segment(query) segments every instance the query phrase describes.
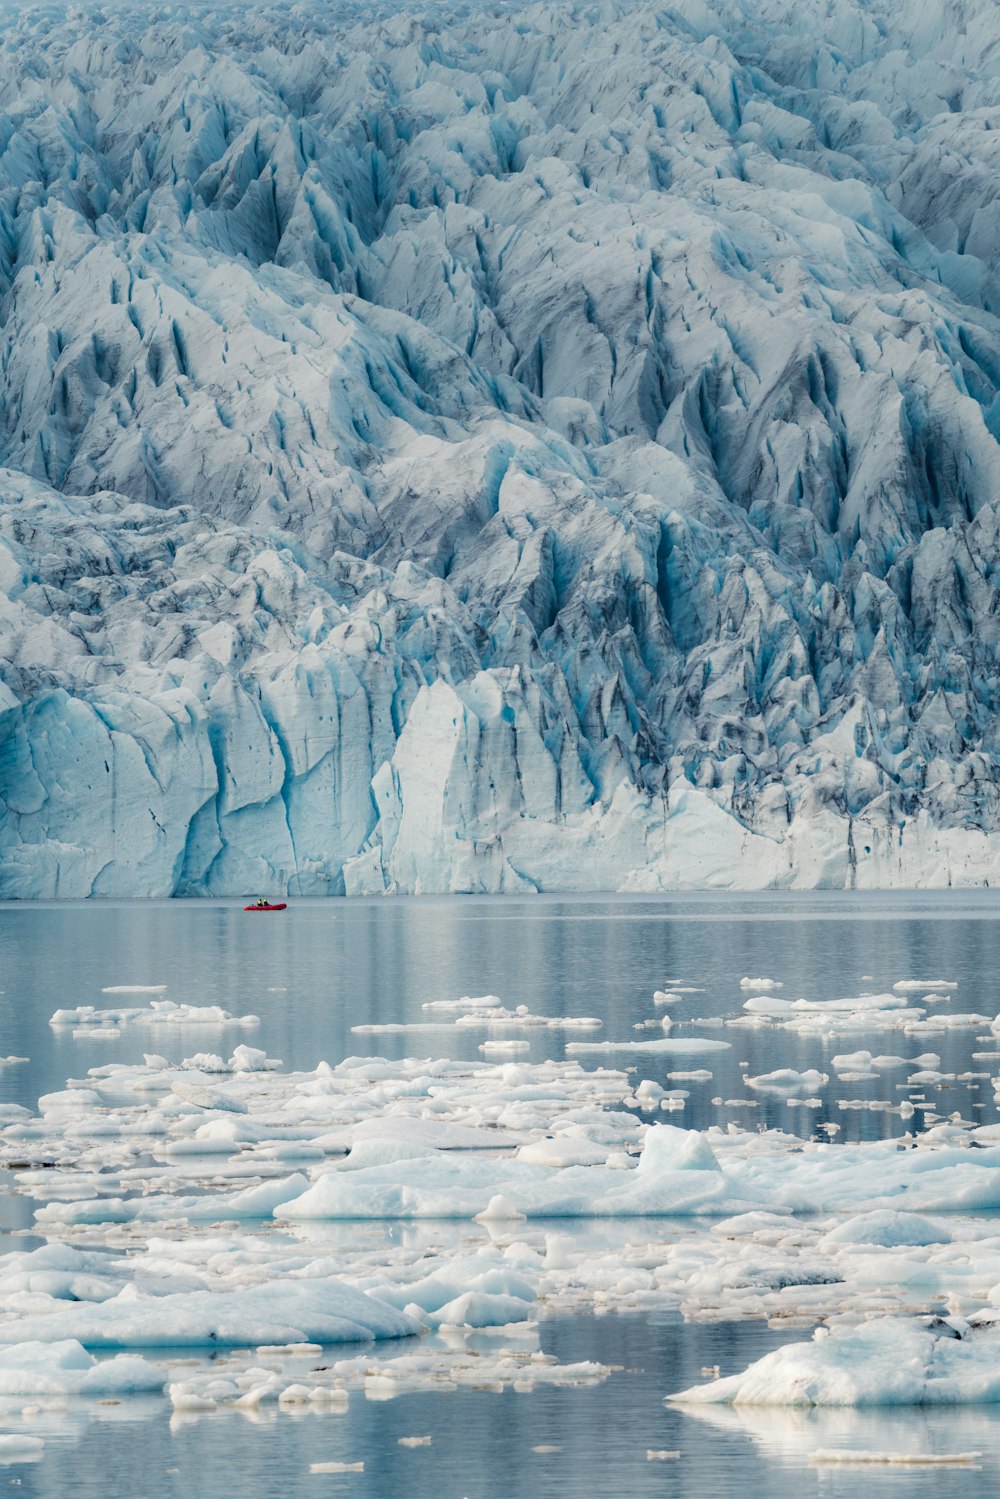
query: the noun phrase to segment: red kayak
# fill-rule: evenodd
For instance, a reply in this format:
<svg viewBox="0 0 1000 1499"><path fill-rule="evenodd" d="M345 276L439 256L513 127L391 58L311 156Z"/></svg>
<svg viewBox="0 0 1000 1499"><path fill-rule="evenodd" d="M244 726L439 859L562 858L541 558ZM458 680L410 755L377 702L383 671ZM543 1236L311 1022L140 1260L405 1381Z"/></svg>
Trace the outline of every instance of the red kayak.
<svg viewBox="0 0 1000 1499"><path fill-rule="evenodd" d="M249 905L243 908L245 912L272 911L282 911L286 909L287 903L265 903Z"/></svg>

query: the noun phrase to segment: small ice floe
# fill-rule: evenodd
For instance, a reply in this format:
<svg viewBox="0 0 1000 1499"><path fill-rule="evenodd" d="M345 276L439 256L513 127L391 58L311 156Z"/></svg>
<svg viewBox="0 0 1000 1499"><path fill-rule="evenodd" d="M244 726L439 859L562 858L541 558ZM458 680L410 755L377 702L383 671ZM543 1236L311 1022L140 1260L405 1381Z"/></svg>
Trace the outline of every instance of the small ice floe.
<svg viewBox="0 0 1000 1499"><path fill-rule="evenodd" d="M197 1006L164 1000L153 1001L149 1007L98 1009L90 1005L58 1010L50 1017L51 1026L121 1026L135 1023L156 1024L257 1026L260 1018L255 1015L236 1016L217 1005Z"/></svg>
<svg viewBox="0 0 1000 1499"><path fill-rule="evenodd" d="M738 986L743 990L751 990L763 992L783 988L783 983L767 977L756 978L750 977L742 977Z"/></svg>
<svg viewBox="0 0 1000 1499"><path fill-rule="evenodd" d="M459 1028L480 1027L509 1027L513 1028L536 1027L558 1030L567 1029L593 1030L601 1028L603 1023L598 1017L549 1017L531 1013L527 1006L521 1005L512 1010L502 1007L478 1010L458 1016L454 1023Z"/></svg>
<svg viewBox="0 0 1000 1499"><path fill-rule="evenodd" d="M789 1068L785 1068L755 1077L744 1077L745 1086L761 1091L776 1093L813 1093L817 1089L827 1084L829 1080L828 1074L811 1069L801 1072Z"/></svg>
<svg viewBox="0 0 1000 1499"><path fill-rule="evenodd" d="M908 1025L906 1029L909 1034L926 1033L943 1030L957 1030L965 1028L977 1027L989 1023L989 1017L976 1013L961 1012L953 1014L936 1014L917 1024Z"/></svg>
<svg viewBox="0 0 1000 1499"><path fill-rule="evenodd" d="M327 1356L321 1365L311 1365L305 1377L289 1382L289 1369L258 1363L242 1364L238 1356L210 1371L196 1373L170 1384L168 1394L175 1411L193 1414L228 1407L251 1412L267 1405L285 1409L306 1405L316 1409L345 1411L349 1403L349 1391L360 1390L367 1400L387 1401L405 1394L449 1391L458 1388L529 1391L541 1386L592 1386L604 1381L612 1371L607 1366L591 1363L562 1364L537 1348L537 1322L524 1338L520 1327L472 1329L468 1327L444 1326L434 1348L395 1354L391 1359L379 1360L370 1352L338 1359ZM468 1339L496 1331L505 1341L499 1349L470 1351ZM406 1447L431 1446L431 1436L401 1438L399 1444ZM526 1341L523 1350L508 1344Z"/></svg>
<svg viewBox="0 0 1000 1499"><path fill-rule="evenodd" d="M838 1054L831 1058L830 1064L836 1072L847 1072L867 1076L872 1075L873 1071L881 1071L907 1065L906 1059L897 1055L882 1055L874 1056L869 1050L861 1050L850 1053Z"/></svg>
<svg viewBox="0 0 1000 1499"><path fill-rule="evenodd" d="M39 1395L47 1396L104 1398L163 1391L166 1380L163 1370L139 1356L123 1354L102 1362L92 1356L76 1338L49 1338L17 1340L10 1335L20 1330L20 1324L7 1324L7 1347L0 1348L0 1398L20 1398Z"/></svg>
<svg viewBox="0 0 1000 1499"><path fill-rule="evenodd" d="M661 1461L676 1460L680 1458L680 1450L658 1449L647 1449L646 1454L647 1461Z"/></svg>
<svg viewBox="0 0 1000 1499"><path fill-rule="evenodd" d="M822 1016L826 1019L834 1020L839 1016L890 1010L906 1009L909 1003L903 995L888 993L876 994L866 994L824 1001L815 1001L804 998L792 1000L762 996L753 996L744 1001L743 1008L750 1013L777 1019L809 1015Z"/></svg>
<svg viewBox="0 0 1000 1499"><path fill-rule="evenodd" d="M535 1165L565 1168L569 1166L602 1165L606 1162L609 1152L608 1145L586 1138L563 1134L547 1138L522 1146L517 1150L515 1159ZM647 1107L657 1107L659 1103L657 1099Z"/></svg>
<svg viewBox="0 0 1000 1499"><path fill-rule="evenodd" d="M667 1400L687 1403L816 1406L953 1405L1000 1402L1000 1331L989 1312L982 1323L933 1316L876 1318L859 1326L819 1327L810 1342L790 1344L771 1352L739 1374L680 1392Z"/></svg>
<svg viewBox="0 0 1000 1499"><path fill-rule="evenodd" d="M400 1022L366 1023L358 1024L351 1027L351 1033L359 1035L385 1035L432 1032L439 1033L446 1027L450 1028L452 1021L429 1022Z"/></svg>
<svg viewBox="0 0 1000 1499"><path fill-rule="evenodd" d="M581 1029L586 1030L602 1028L602 1021L595 1017L553 1017L534 1014L524 1004L509 1010L493 995L454 1001L430 1001L421 1007L426 1011L448 1015L454 1014L454 1018L438 1021L361 1024L351 1027L354 1034L390 1034L440 1030L444 1026L455 1026L465 1028L502 1028L521 1029L533 1027L552 1029Z"/></svg>
<svg viewBox="0 0 1000 1499"><path fill-rule="evenodd" d="M478 1050L486 1056L527 1056L530 1052L530 1041L513 1039L502 1039L488 1040L479 1044Z"/></svg>
<svg viewBox="0 0 1000 1499"><path fill-rule="evenodd" d="M969 1466L977 1463L983 1455L981 1451L933 1454L929 1453L881 1452L841 1449L819 1449L810 1454L810 1462L816 1466L873 1465L923 1466Z"/></svg>
<svg viewBox="0 0 1000 1499"><path fill-rule="evenodd" d="M432 1445L432 1436L428 1435L422 1436L408 1436L400 1437L396 1440L398 1445L409 1448L424 1447Z"/></svg>
<svg viewBox="0 0 1000 1499"><path fill-rule="evenodd" d="M638 1042L633 1040L593 1042L570 1042L565 1048L567 1055L574 1055L599 1052L636 1051L647 1053L694 1054L731 1049L731 1043L712 1039L693 1038L669 1038Z"/></svg>
<svg viewBox="0 0 1000 1499"><path fill-rule="evenodd" d="M501 998L495 995L485 995L483 996L464 996L457 999L442 999L424 1002L421 1007L424 1011L467 1013L479 1009L503 1009L503 1002Z"/></svg>
<svg viewBox="0 0 1000 1499"><path fill-rule="evenodd" d="M298 1380L289 1382L288 1375L272 1367L256 1365L234 1368L229 1360L220 1370L169 1383L167 1393L175 1413L189 1416L230 1406L252 1414L265 1405L275 1405L281 1410L309 1407L343 1411L347 1409L349 1403L348 1392L340 1384ZM325 1374L325 1368L309 1372Z"/></svg>
<svg viewBox="0 0 1000 1499"><path fill-rule="evenodd" d="M358 1461L352 1463L339 1461L311 1462L309 1472L315 1474L340 1474L364 1471L364 1461Z"/></svg>
<svg viewBox="0 0 1000 1499"><path fill-rule="evenodd" d="M102 987L101 992L108 994L161 994L166 992L168 985L115 985Z"/></svg>
<svg viewBox="0 0 1000 1499"><path fill-rule="evenodd" d="M919 993L935 991L944 991L957 990L958 982L938 979L931 980L903 980L896 982L893 986L893 990L898 993Z"/></svg>
<svg viewBox="0 0 1000 1499"><path fill-rule="evenodd" d="M329 1276L320 1278L291 1281L272 1280L240 1289L171 1291L157 1286L162 1294L144 1294L133 1284L132 1294L95 1302L65 1302L44 1313L25 1316L14 1322L0 1323L0 1343L40 1346L46 1344L72 1350L82 1344L86 1349L119 1348L253 1346L259 1343L352 1342L409 1336L421 1331L421 1324L413 1318ZM130 1388L163 1388L162 1371L154 1371L159 1383L135 1384L140 1378L153 1379L152 1366L137 1367L144 1361L134 1360L125 1369L114 1360L84 1369L84 1394L103 1382L102 1393L108 1393L117 1377L131 1381ZM4 1360L17 1349L0 1351L0 1394L4 1393ZM38 1366L44 1368L43 1355L37 1356Z"/></svg>

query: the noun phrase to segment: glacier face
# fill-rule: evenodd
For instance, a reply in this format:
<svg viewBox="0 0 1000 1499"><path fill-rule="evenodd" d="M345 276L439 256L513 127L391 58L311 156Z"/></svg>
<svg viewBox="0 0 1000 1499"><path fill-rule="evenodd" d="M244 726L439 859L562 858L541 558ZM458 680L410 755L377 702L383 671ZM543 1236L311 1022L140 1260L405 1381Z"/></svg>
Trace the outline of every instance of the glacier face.
<svg viewBox="0 0 1000 1499"><path fill-rule="evenodd" d="M1000 461L1000 198L1000 14L991 0L833 0L805 11L788 0L400 8L125 4L6 12L0 60L0 895L22 897L278 891L296 894L970 882L998 877Z"/></svg>

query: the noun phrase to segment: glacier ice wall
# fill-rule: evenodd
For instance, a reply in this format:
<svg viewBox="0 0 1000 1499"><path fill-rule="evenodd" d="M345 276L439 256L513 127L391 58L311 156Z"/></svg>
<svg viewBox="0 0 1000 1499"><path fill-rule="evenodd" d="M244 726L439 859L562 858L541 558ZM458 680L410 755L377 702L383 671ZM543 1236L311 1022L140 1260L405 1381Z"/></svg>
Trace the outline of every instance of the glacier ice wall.
<svg viewBox="0 0 1000 1499"><path fill-rule="evenodd" d="M992 0L835 0L807 12L789 0L428 7L125 4L5 13L0 73L0 895L21 897L279 891L298 894L972 882L997 878L1000 507L1000 13Z"/></svg>

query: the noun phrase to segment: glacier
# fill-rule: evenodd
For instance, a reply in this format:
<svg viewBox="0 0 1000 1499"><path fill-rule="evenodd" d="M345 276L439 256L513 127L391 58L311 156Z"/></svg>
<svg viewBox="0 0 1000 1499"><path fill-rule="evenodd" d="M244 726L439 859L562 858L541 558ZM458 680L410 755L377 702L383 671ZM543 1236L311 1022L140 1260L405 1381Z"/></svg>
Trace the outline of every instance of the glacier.
<svg viewBox="0 0 1000 1499"><path fill-rule="evenodd" d="M0 58L0 897L323 894L971 884L996 879L1000 692L1000 282L997 278L1000 14L989 0L960 0L937 12L914 0L833 0L806 13L786 0L465 6L123 3L5 9Z"/></svg>

